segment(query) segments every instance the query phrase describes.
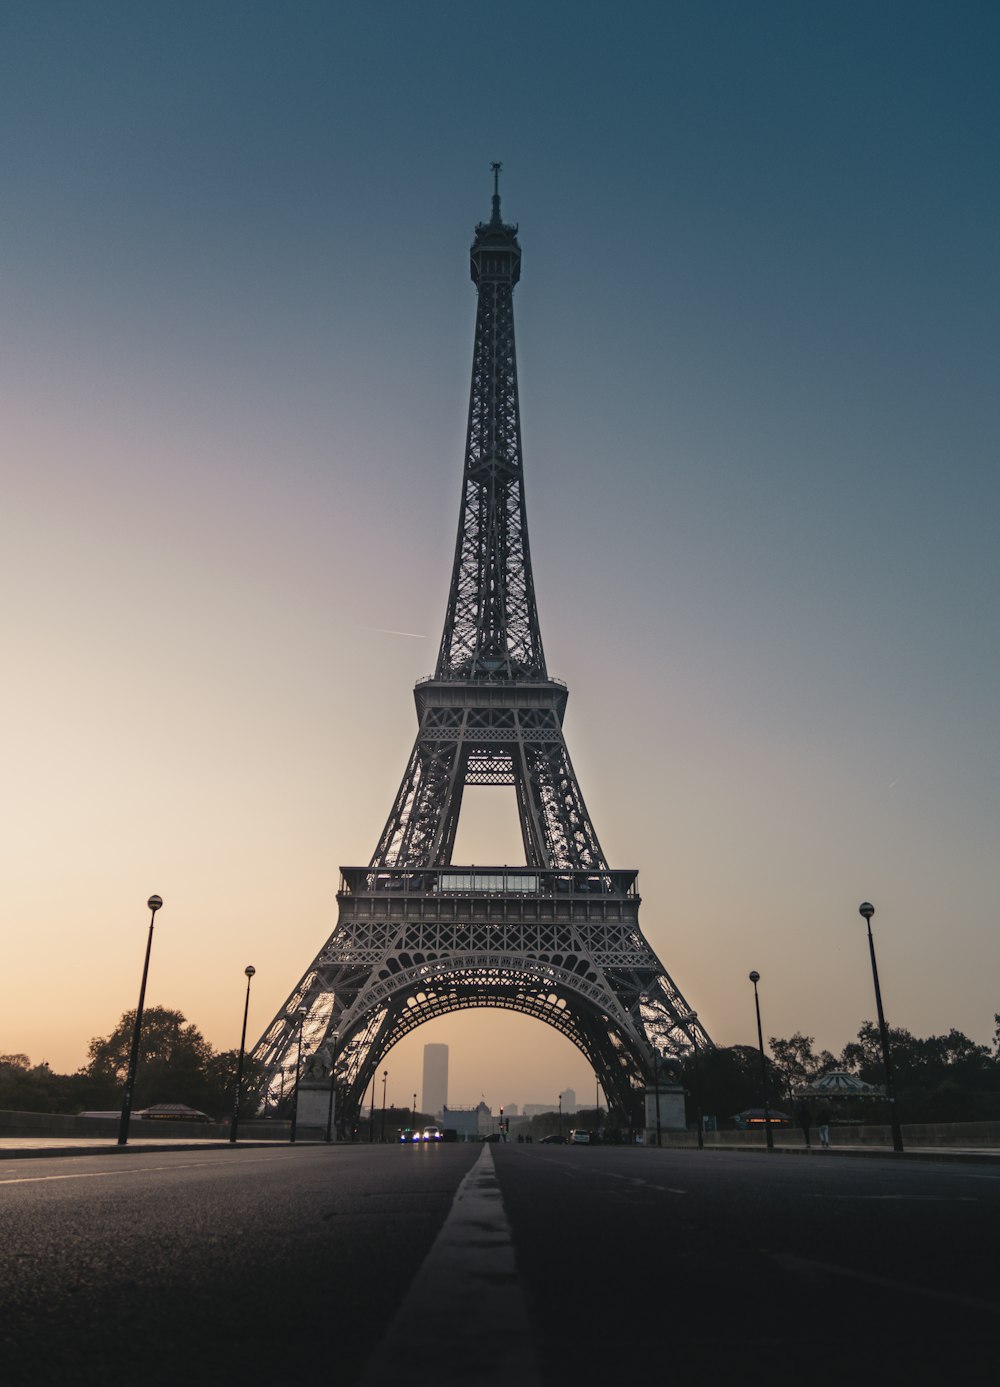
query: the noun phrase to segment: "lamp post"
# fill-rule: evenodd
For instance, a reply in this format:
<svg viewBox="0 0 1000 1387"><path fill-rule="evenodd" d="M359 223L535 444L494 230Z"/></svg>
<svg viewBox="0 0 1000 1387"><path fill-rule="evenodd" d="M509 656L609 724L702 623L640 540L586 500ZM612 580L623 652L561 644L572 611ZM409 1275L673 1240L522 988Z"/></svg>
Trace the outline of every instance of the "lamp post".
<svg viewBox="0 0 1000 1387"><path fill-rule="evenodd" d="M308 1010L305 1006L301 1006L297 1009L298 1025L298 1038L297 1055L292 1103L291 1125L289 1139L290 1144L295 1144L297 1132L297 1112L301 1072L303 1029Z"/></svg>
<svg viewBox="0 0 1000 1387"><path fill-rule="evenodd" d="M690 1012L684 1020L692 1027L688 1033L693 1046L693 1055L692 1074L697 1123L697 1142L699 1150L704 1148L703 1133L703 1120L700 1095L699 1068L700 1049L698 1044L696 1024L698 1020L697 1012Z"/></svg>
<svg viewBox="0 0 1000 1387"><path fill-rule="evenodd" d="M377 1077L377 1070L373 1072L370 1102L369 1144L374 1144L374 1116L375 1092Z"/></svg>
<svg viewBox="0 0 1000 1387"><path fill-rule="evenodd" d="M247 982L244 1012L235 1089L233 1113L229 1140L231 1144L235 1144L237 1140L240 1102L244 1062L246 1033L251 979L255 974L255 968L249 964L244 970Z"/></svg>
<svg viewBox="0 0 1000 1387"><path fill-rule="evenodd" d="M336 1063L338 1054L339 1032L335 1030L331 1033L333 1046L331 1057L330 1092L329 1096L328 1113L325 1136L325 1142L329 1144L332 1140L332 1132L336 1077Z"/></svg>
<svg viewBox="0 0 1000 1387"><path fill-rule="evenodd" d="M388 1070L383 1070L383 1087L381 1117L380 1141L383 1145L385 1141L386 1094L386 1089Z"/></svg>
<svg viewBox="0 0 1000 1387"><path fill-rule="evenodd" d="M146 903L151 913L140 991L133 1032L130 1055L123 1100L118 1138L118 1145L126 1145L128 1138L131 1109L138 1061L145 994L156 910L162 907L163 901L159 895L152 895Z"/></svg>
<svg viewBox="0 0 1000 1387"><path fill-rule="evenodd" d="M561 1142L562 1136L562 1100L563 1096L561 1092L558 1097L558 1135Z"/></svg>
<svg viewBox="0 0 1000 1387"><path fill-rule="evenodd" d="M859 914L866 920L882 1052L886 1081L886 1094L889 1105L894 1151L901 1154L904 1149L901 1128L895 1102L889 1038L883 1011L871 924L871 919L875 912L873 904L866 901L859 906Z"/></svg>
<svg viewBox="0 0 1000 1387"><path fill-rule="evenodd" d="M767 1088L766 1062L764 1050L757 984L761 975L756 971L752 971L748 976L754 987L755 1004L760 1060L765 1123L766 1147L768 1151L774 1151Z"/></svg>

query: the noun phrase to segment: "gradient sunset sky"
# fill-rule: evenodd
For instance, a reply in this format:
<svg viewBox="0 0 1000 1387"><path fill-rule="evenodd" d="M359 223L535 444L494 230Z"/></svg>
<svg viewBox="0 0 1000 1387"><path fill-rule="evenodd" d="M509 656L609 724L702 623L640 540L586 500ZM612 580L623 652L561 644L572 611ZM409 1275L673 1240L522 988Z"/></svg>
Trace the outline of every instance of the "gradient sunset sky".
<svg viewBox="0 0 1000 1387"><path fill-rule="evenodd" d="M450 3L64 3L6 0L0 8L0 363L4 624L0 1047L70 1071L137 998L150 892L162 894L147 1001L181 1009L219 1049L238 1044L245 964L256 965L249 1029L256 1038L334 927L339 866L369 861L416 733L411 685L432 670L445 609L458 506L476 298L466 262L475 222L489 217L490 160L502 160L503 217L520 224L524 272L515 299L529 524L547 664L571 688L565 735L598 833L613 865L639 868L644 933L717 1044L755 1041L751 968L759 970L765 1035L804 1031L838 1051L875 1012L860 900L872 899L887 1018L922 1035L955 1027L988 1042L1000 1003L1000 645L998 641L998 6L993 3ZM554 1030L504 1013L474 1011L420 1028L388 1057L390 1101L410 1101L425 1041L450 1043L452 1102L544 1102L568 1086L593 1094L587 1063ZM511 791L468 791L456 858L479 863L522 861Z"/></svg>

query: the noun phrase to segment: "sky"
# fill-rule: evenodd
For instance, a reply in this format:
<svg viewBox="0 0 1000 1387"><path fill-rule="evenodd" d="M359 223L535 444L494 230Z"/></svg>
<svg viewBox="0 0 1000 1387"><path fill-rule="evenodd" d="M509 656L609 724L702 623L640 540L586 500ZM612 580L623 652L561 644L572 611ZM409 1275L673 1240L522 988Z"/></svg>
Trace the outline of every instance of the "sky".
<svg viewBox="0 0 1000 1387"><path fill-rule="evenodd" d="M529 529L547 666L570 686L565 735L592 818L612 866L639 869L642 931L717 1045L755 1042L751 969L758 970L765 1036L802 1031L837 1052L875 1012L861 901L871 899L886 1017L922 1036L955 1028L988 1043L1000 1002L997 281L1000 12L993 3L535 3L72 2L4 0L0 10L0 432L4 767L0 831L0 1049L73 1071L137 998L151 892L161 894L146 1001L182 1010L220 1050L238 1044L246 963L254 964L250 1039L262 1032L334 927L339 867L370 860L416 733L411 686L432 670L443 621L457 520L475 311L467 248L490 209L491 161L502 160L503 217L519 224L524 263L515 303ZM477 1010L424 1025L387 1057L389 1101L410 1102L424 1042L450 1044L450 1102L542 1102L593 1086L584 1058L542 1022ZM455 860L523 862L508 791L468 791Z"/></svg>

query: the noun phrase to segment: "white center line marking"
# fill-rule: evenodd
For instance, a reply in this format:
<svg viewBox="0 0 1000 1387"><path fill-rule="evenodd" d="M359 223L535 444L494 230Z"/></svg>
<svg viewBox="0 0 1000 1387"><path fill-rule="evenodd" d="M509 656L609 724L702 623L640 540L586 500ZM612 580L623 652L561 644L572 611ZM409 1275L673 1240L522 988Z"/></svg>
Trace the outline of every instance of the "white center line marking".
<svg viewBox="0 0 1000 1387"><path fill-rule="evenodd" d="M534 1356L532 1334L490 1146L485 1144L481 1155L461 1183L444 1224L386 1334L373 1355L358 1387L399 1387L400 1380L428 1381L419 1368L440 1356L443 1343L454 1362L473 1364L475 1381L498 1387L509 1387L511 1372L506 1353L497 1351L500 1344L517 1344L516 1380L520 1387L540 1387L541 1380ZM410 1375L399 1365L408 1362L418 1365ZM454 1380L446 1370L440 1381Z"/></svg>

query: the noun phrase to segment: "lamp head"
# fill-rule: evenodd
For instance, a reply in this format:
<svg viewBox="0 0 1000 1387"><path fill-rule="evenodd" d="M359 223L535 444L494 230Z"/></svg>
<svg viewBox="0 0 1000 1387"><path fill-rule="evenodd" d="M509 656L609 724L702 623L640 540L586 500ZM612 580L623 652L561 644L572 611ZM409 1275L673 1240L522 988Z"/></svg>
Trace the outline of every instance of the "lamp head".
<svg viewBox="0 0 1000 1387"><path fill-rule="evenodd" d="M749 976L749 980L756 986L756 985L760 979L760 974L755 970L750 972Z"/></svg>
<svg viewBox="0 0 1000 1387"><path fill-rule="evenodd" d="M859 914L869 922L875 912L874 906L870 902L864 901L859 907Z"/></svg>
<svg viewBox="0 0 1000 1387"><path fill-rule="evenodd" d="M163 904L162 898L158 895L152 895L147 902L147 906L153 914L161 908Z"/></svg>
<svg viewBox="0 0 1000 1387"><path fill-rule="evenodd" d="M248 979L255 975L255 969L253 965L248 965L245 969L245 975Z"/></svg>

